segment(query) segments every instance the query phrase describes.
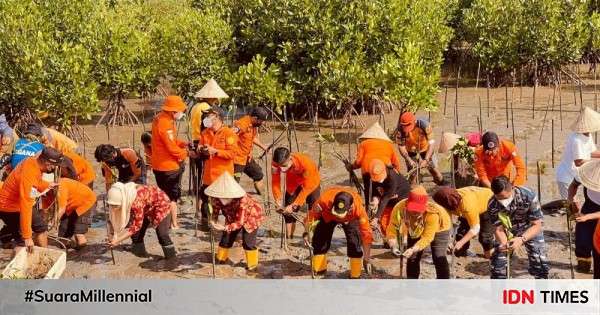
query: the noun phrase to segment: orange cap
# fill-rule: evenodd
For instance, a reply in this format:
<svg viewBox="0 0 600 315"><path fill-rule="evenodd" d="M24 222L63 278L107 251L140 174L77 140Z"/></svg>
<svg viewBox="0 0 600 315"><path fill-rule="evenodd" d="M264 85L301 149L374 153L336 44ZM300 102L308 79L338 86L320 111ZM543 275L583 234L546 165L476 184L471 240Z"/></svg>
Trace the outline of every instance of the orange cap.
<svg viewBox="0 0 600 315"><path fill-rule="evenodd" d="M418 186L413 187L409 193L406 205L406 209L408 212L419 213L423 213L426 211L428 199L428 195L424 187L420 185L416 185Z"/></svg>
<svg viewBox="0 0 600 315"><path fill-rule="evenodd" d="M162 106L161 110L171 112L184 112L186 108L186 106L181 97L174 95L169 95L165 100Z"/></svg>
<svg viewBox="0 0 600 315"><path fill-rule="evenodd" d="M369 173L371 180L375 181L376 182L382 182L386 179L387 175L386 166L381 160L377 159L373 159L369 164Z"/></svg>
<svg viewBox="0 0 600 315"><path fill-rule="evenodd" d="M406 133L410 132L415 128L416 124L416 118L414 114L410 112L404 112L400 117L400 124L402 128L402 131Z"/></svg>

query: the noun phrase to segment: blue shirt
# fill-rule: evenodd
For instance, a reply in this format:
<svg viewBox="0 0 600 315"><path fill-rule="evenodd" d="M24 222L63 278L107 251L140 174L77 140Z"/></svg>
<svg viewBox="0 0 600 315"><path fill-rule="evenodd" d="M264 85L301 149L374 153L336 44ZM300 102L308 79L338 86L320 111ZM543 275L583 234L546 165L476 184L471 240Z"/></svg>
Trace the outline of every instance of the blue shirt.
<svg viewBox="0 0 600 315"><path fill-rule="evenodd" d="M29 157L35 156L38 152L43 151L44 145L38 142L34 141L30 141L26 139L19 139L16 143L12 156L11 161L11 166L14 170L20 162Z"/></svg>

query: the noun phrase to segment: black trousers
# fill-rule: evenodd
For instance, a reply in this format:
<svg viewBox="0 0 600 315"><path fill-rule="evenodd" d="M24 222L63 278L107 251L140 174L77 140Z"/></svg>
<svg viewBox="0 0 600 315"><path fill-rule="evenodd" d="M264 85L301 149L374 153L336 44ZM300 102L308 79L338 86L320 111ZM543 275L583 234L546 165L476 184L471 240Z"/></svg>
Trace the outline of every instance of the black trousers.
<svg viewBox="0 0 600 315"><path fill-rule="evenodd" d="M446 256L446 252L450 236L450 231L445 231L443 232L436 233L434 239L431 244L431 250L436 271L437 279L450 279L450 273L448 261ZM423 251L419 251L407 260L407 277L410 279L418 279L420 274L420 262L422 257ZM415 239L409 238L408 243L409 248L418 242L419 238Z"/></svg>
<svg viewBox="0 0 600 315"><path fill-rule="evenodd" d="M19 245L23 244L22 236L20 230L20 212L0 212L0 219L5 223L4 227L0 231L0 241L5 244L14 240ZM32 210L32 221L31 225L33 233L41 233L46 232L48 226L45 220L43 213L35 205Z"/></svg>
<svg viewBox="0 0 600 315"><path fill-rule="evenodd" d="M495 228L491 221L489 214L486 212L479 216L480 220L480 231L478 237L480 243L485 251L493 249L494 236ZM459 225L455 236L455 240L458 241L464 237L471 228L465 218L459 216ZM470 242L468 242L459 250L455 251L455 255L458 257L465 257L470 246Z"/></svg>
<svg viewBox="0 0 600 315"><path fill-rule="evenodd" d="M320 220L315 229L312 241L312 247L313 245L315 255L323 254L327 253L330 248L335 227L340 223L334 221L328 222L324 222L324 220ZM357 220L346 223L342 223L342 227L346 237L347 245L347 256L351 258L359 258L363 257L362 244L359 231L359 225Z"/></svg>
<svg viewBox="0 0 600 315"><path fill-rule="evenodd" d="M593 237L598 220L588 220L590 221L576 223L575 230L575 253L578 258L588 258L592 257L593 245ZM584 194L585 200L583 205L581 209L581 213L586 214L594 213L600 211L600 206L588 198L587 193L587 189L584 188Z"/></svg>
<svg viewBox="0 0 600 315"><path fill-rule="evenodd" d="M173 243L169 235L169 233L171 222L171 215L169 214L162 220L156 228L156 232L158 240L161 246L168 246L173 244ZM142 226L139 231L135 234L131 236L132 243L144 243L144 238L147 230L150 224L150 220L145 217Z"/></svg>
<svg viewBox="0 0 600 315"><path fill-rule="evenodd" d="M182 164L179 169L172 171L166 171L166 172L154 170L155 179L158 187L166 193L172 202L176 202L180 199L181 195L181 181L183 173L185 169L184 164Z"/></svg>
<svg viewBox="0 0 600 315"><path fill-rule="evenodd" d="M88 232L88 228L91 223L91 211L88 211L81 216L77 215L76 211L72 211L69 215L65 214L61 217L61 219L58 231L58 237L71 238L75 234L85 234Z"/></svg>
<svg viewBox="0 0 600 315"><path fill-rule="evenodd" d="M260 166L254 159L250 159L245 165L234 164L234 177L238 183L241 179L242 174L245 174L255 182L262 180L264 176L262 170Z"/></svg>
<svg viewBox="0 0 600 315"><path fill-rule="evenodd" d="M320 186L319 186L312 192L307 196L306 200L306 204L308 207L310 209L318 199L320 195ZM300 192L302 188L303 187L298 187L294 193L290 195L286 191L285 196L285 206L292 204L297 197ZM293 223L296 221L293 216L285 215L284 216L285 223ZM300 209L298 209L294 211L296 212Z"/></svg>
<svg viewBox="0 0 600 315"><path fill-rule="evenodd" d="M242 231L242 245L245 250L256 250L257 229L250 233L247 232L245 228L242 228L237 230L229 232L223 232L219 244L220 247L225 248L231 248L237 237L240 231Z"/></svg>

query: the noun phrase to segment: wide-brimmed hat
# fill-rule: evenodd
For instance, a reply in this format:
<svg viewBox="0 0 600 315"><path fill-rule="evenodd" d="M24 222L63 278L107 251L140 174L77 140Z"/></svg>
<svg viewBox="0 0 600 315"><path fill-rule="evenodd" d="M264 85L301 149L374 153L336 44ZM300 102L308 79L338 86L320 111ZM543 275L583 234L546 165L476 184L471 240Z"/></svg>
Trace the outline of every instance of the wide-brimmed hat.
<svg viewBox="0 0 600 315"><path fill-rule="evenodd" d="M453 133L447 132L443 132L438 151L440 153L446 153L455 146L458 141L461 137L462 136Z"/></svg>
<svg viewBox="0 0 600 315"><path fill-rule="evenodd" d="M216 198L241 198L246 195L246 191L236 182L232 175L225 171L219 178L205 189L205 195Z"/></svg>
<svg viewBox="0 0 600 315"><path fill-rule="evenodd" d="M388 136L385 131L380 125L378 122L376 122L368 128L359 138L360 139L379 139L387 141L392 142L392 141Z"/></svg>
<svg viewBox="0 0 600 315"><path fill-rule="evenodd" d="M589 189L596 191L600 191L600 160L593 160L585 163L577 169L577 174L582 185Z"/></svg>
<svg viewBox="0 0 600 315"><path fill-rule="evenodd" d="M406 207L406 211L414 213L423 213L427 210L428 196L427 192L423 186L419 185L413 187L409 193L407 200Z"/></svg>
<svg viewBox="0 0 600 315"><path fill-rule="evenodd" d="M198 98L207 99L218 99L229 98L229 97L225 92L218 84L215 80L211 78L199 91L195 93L194 97Z"/></svg>
<svg viewBox="0 0 600 315"><path fill-rule="evenodd" d="M174 95L169 95L171 96L167 96L161 108L161 110L171 112L183 112L186 110L186 106L181 97Z"/></svg>
<svg viewBox="0 0 600 315"><path fill-rule="evenodd" d="M600 114L592 109L586 106L581 112L575 122L571 125L570 129L578 133L584 133L600 131Z"/></svg>

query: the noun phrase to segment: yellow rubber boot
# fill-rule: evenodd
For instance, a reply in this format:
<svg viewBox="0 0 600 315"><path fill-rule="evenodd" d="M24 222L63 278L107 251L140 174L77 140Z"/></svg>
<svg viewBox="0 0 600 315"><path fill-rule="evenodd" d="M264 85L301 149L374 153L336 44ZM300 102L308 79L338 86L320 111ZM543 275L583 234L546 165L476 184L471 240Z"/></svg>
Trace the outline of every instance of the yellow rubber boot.
<svg viewBox="0 0 600 315"><path fill-rule="evenodd" d="M245 253L247 266L247 270L251 271L257 268L258 264L258 249L254 249L256 250L246 250Z"/></svg>
<svg viewBox="0 0 600 315"><path fill-rule="evenodd" d="M350 278L355 279L360 278L362 269L362 258L350 258Z"/></svg>
<svg viewBox="0 0 600 315"><path fill-rule="evenodd" d="M318 255L314 255L312 259L313 269L316 273L322 273L326 271L327 269L327 258L325 254L322 254Z"/></svg>
<svg viewBox="0 0 600 315"><path fill-rule="evenodd" d="M229 250L228 248L218 247L217 253L216 256L217 263L224 263L227 261L228 257Z"/></svg>

